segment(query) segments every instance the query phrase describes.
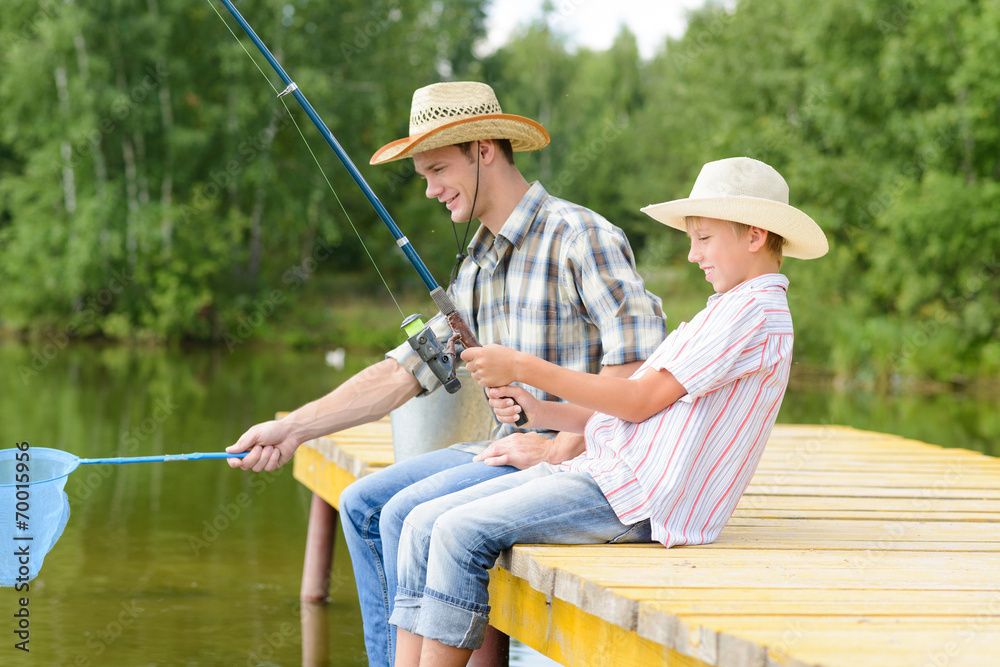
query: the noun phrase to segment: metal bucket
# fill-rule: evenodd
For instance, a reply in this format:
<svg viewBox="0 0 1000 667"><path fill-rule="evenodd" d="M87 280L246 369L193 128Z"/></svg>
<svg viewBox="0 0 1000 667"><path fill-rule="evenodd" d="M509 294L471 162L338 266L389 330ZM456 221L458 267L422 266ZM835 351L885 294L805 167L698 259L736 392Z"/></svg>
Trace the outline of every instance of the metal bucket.
<svg viewBox="0 0 1000 667"><path fill-rule="evenodd" d="M489 440L496 423L483 391L473 379L464 366L456 371L463 388L451 395L441 388L427 395L414 398L390 413L393 446L395 461L399 462L416 455L444 448L456 443Z"/></svg>

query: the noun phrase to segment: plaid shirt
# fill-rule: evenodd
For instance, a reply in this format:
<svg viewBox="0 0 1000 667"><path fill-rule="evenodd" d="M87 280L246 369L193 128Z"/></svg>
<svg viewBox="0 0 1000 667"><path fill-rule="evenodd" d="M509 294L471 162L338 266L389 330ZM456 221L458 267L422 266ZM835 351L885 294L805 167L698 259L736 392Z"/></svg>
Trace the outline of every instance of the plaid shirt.
<svg viewBox="0 0 1000 667"><path fill-rule="evenodd" d="M448 290L459 311L482 344L499 343L573 370L595 373L604 365L619 365L647 359L667 335L660 299L646 290L643 279L636 272L632 251L623 232L593 211L549 195L536 181L523 197L496 237L483 225L468 245L468 257ZM440 383L406 342L387 354L412 372L426 391L433 391ZM442 342L452 334L440 312L429 323ZM525 388L544 400L557 399L532 387ZM505 437L516 429L505 424L495 437Z"/></svg>

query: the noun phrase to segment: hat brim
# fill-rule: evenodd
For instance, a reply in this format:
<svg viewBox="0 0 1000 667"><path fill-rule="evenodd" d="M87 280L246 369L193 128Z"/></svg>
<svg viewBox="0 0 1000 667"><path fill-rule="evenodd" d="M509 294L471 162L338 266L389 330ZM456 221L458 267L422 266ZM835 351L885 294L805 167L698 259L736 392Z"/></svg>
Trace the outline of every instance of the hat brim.
<svg viewBox="0 0 1000 667"><path fill-rule="evenodd" d="M787 241L782 250L782 256L801 259L814 259L825 255L830 248L825 234L812 218L792 206L768 199L730 196L711 198L686 198L643 207L641 211L658 221L681 231L687 231L685 217L696 216L733 221L771 231L783 237Z"/></svg>
<svg viewBox="0 0 1000 667"><path fill-rule="evenodd" d="M442 125L422 134L410 136L390 143L377 150L370 160L370 164L375 165L411 157L418 153L446 146L482 139L508 139L514 151L528 151L537 150L547 145L550 140L548 133L540 124L528 118L509 114L488 114L454 121Z"/></svg>

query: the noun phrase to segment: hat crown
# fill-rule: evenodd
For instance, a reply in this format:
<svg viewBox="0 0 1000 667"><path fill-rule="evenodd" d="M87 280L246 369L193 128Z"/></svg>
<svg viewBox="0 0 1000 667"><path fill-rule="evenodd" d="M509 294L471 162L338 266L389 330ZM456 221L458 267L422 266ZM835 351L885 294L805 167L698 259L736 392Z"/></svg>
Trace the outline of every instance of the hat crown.
<svg viewBox="0 0 1000 667"><path fill-rule="evenodd" d="M765 163L747 157L739 157L720 160L705 164L697 178L690 195L690 199L702 199L724 197L747 197L770 200L787 205L789 201L789 191L787 183L777 171Z"/></svg>
<svg viewBox="0 0 1000 667"><path fill-rule="evenodd" d="M476 82L449 82L429 85L415 91L412 99L409 132L412 137L432 130L446 123L491 114L502 114L501 107L491 86Z"/></svg>

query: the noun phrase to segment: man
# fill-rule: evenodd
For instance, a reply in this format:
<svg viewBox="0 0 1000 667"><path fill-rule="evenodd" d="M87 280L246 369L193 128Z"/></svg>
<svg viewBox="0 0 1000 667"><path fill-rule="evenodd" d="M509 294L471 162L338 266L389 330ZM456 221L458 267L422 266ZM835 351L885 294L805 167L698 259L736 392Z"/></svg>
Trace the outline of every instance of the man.
<svg viewBox="0 0 1000 667"><path fill-rule="evenodd" d="M514 164L512 152L542 149L550 139L544 128L530 119L503 113L491 87L481 83L457 82L430 85L413 93L409 136L382 147L371 159L372 165L412 157L416 172L427 181L426 196L441 201L450 213L453 224L481 221L449 292L460 313L482 343L501 343L573 370L627 377L660 343L666 333L659 299L646 291L624 234L594 212L548 195L540 183L529 184ZM396 586L396 555L402 523L410 509L427 500L542 462L561 463L584 450L581 436L542 430L521 432L506 423L491 442L465 443L403 461L355 482L340 497L340 510L358 587L370 664L391 665L394 639L387 625ZM299 443L382 417L414 396L438 388L439 381L406 342L327 395L277 420L251 427L228 452L250 451L243 460L230 459L230 466L270 471L290 460ZM452 333L440 313L428 323L443 340ZM535 390L537 398L550 401L553 397Z"/></svg>

